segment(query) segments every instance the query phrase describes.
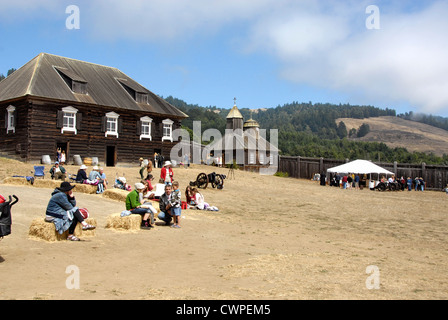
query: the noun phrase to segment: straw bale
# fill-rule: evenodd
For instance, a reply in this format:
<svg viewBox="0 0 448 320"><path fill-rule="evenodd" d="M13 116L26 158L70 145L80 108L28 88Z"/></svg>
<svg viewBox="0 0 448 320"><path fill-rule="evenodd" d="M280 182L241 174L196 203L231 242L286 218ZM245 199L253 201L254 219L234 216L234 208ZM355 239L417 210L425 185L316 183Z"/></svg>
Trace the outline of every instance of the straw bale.
<svg viewBox="0 0 448 320"><path fill-rule="evenodd" d="M114 200L125 202L126 198L126 197L129 193L128 191L120 189L114 188L112 189L108 189L103 192L103 196L108 198Z"/></svg>
<svg viewBox="0 0 448 320"><path fill-rule="evenodd" d="M68 235L68 230L61 235L56 231L53 222L46 222L43 218L39 218L33 220L29 229L29 236L32 238L39 239L51 242L66 240ZM88 237L95 236L95 230L87 230L83 231L80 223L76 226L74 233L77 237ZM97 226L96 219L92 218L88 218L84 220L89 224Z"/></svg>
<svg viewBox="0 0 448 320"><path fill-rule="evenodd" d="M114 229L119 230L124 230L129 231L136 230L140 230L141 223L142 221L142 216L138 214L132 214L128 216L123 217L122 218L120 213L116 213L118 214L113 214L108 217L107 219L106 228Z"/></svg>
<svg viewBox="0 0 448 320"><path fill-rule="evenodd" d="M31 183L24 178L16 177L8 177L3 180L3 184L18 185L31 185Z"/></svg>

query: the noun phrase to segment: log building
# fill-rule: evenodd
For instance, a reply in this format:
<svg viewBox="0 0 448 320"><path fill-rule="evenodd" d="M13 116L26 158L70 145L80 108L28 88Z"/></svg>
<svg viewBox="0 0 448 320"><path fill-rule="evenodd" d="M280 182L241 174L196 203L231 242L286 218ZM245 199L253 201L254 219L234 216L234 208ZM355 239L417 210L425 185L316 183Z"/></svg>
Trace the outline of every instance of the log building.
<svg viewBox="0 0 448 320"><path fill-rule="evenodd" d="M0 154L26 162L39 162L45 154L55 159L57 147L66 151L67 163L71 163L74 155L85 157L97 157L100 163L110 166L114 166L120 163L136 163L140 157L152 159L155 152L169 159L170 151L177 141L173 141L173 130L181 127L181 121L188 116L141 85L116 68L109 67L45 53L41 53L5 79L0 82Z"/></svg>

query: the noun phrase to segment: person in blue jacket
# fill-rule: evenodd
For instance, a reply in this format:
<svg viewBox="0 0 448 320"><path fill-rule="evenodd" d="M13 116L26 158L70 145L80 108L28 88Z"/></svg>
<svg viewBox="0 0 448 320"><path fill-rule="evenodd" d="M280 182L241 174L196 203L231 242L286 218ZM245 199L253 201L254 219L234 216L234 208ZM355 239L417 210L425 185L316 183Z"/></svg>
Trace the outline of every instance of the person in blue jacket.
<svg viewBox="0 0 448 320"><path fill-rule="evenodd" d="M78 223L82 223L82 230L88 230L95 229L95 226L86 223L77 206L76 205L76 201L72 189L76 186L72 186L69 182L62 182L60 186L53 191L46 210L46 221L54 223L56 231L60 234L62 234L69 229L67 240L74 241L81 241L73 234Z"/></svg>

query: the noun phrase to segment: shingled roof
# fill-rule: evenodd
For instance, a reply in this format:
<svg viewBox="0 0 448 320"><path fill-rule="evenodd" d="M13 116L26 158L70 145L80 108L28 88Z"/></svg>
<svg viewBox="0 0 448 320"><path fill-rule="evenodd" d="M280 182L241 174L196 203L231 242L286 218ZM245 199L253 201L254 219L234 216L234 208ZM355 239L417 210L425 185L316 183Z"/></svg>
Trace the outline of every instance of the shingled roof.
<svg viewBox="0 0 448 320"><path fill-rule="evenodd" d="M49 54L41 53L5 79L0 82L0 101L7 101L26 96L45 98L53 100L83 103L100 106L159 114L177 118L187 118L187 115L138 83L119 70L114 68ZM85 86L85 93L76 93L70 88L67 81L74 81ZM137 95L141 99L136 99Z"/></svg>

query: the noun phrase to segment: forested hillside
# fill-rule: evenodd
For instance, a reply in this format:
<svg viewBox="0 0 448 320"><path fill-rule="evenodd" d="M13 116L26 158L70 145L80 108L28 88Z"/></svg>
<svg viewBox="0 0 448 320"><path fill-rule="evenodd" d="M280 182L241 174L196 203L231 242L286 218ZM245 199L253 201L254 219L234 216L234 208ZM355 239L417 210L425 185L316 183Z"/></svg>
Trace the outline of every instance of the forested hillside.
<svg viewBox="0 0 448 320"><path fill-rule="evenodd" d="M360 137L367 134L370 126L365 125L354 131L348 131L344 123L335 121L339 118L353 118L360 119L384 116L391 116L396 117L396 111L392 109L381 109L370 106L362 106L302 103L293 102L285 105L252 112L247 108L238 108L246 120L251 117L259 122L261 128L267 129L267 135L269 140L269 129L279 129L279 147L282 155L331 158L336 159L348 159L352 160L360 158L377 161L408 163L448 164L448 155L439 156L417 152L409 152L405 146L392 148L381 142L373 142L353 141L346 139L350 135L354 137ZM183 124L186 128L191 129L193 120L202 121L202 129L215 128L224 133L226 119L229 109L220 109L211 106L203 107L196 105L191 105L181 100L170 96L166 100L190 116Z"/></svg>

